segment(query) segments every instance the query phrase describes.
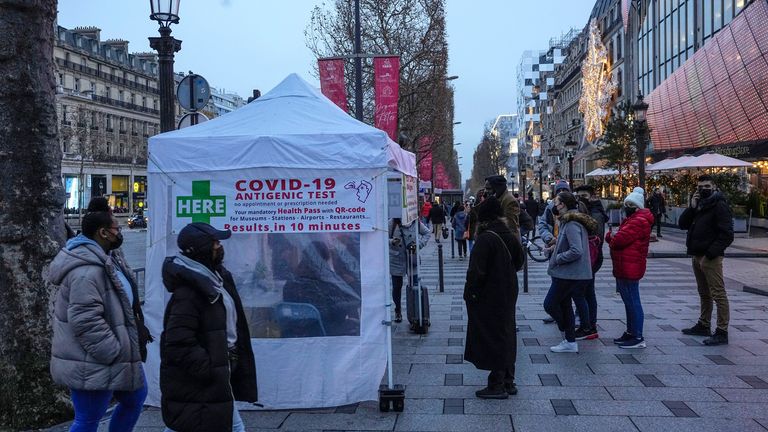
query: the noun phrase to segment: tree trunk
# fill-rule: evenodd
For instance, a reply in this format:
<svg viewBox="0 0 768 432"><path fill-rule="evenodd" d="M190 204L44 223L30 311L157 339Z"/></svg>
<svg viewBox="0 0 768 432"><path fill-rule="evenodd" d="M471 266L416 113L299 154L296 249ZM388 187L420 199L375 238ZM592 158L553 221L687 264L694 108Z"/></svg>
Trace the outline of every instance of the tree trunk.
<svg viewBox="0 0 768 432"><path fill-rule="evenodd" d="M61 151L57 140L53 56L54 31L57 0L0 0L0 76L3 83L0 87L0 378L0 428L24 429L43 426L62 419L66 397L52 382L49 371L51 333L49 307L52 289L45 279L47 267L64 238L62 211L64 200L60 173Z"/></svg>

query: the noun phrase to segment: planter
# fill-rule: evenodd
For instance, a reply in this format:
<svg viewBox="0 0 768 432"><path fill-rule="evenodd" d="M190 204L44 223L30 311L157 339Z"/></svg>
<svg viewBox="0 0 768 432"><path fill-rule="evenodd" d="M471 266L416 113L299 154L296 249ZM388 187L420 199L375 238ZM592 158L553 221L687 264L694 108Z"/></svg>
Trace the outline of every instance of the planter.
<svg viewBox="0 0 768 432"><path fill-rule="evenodd" d="M747 224L748 220L747 218L739 217L734 217L733 220L733 229L735 233L746 233L747 231Z"/></svg>

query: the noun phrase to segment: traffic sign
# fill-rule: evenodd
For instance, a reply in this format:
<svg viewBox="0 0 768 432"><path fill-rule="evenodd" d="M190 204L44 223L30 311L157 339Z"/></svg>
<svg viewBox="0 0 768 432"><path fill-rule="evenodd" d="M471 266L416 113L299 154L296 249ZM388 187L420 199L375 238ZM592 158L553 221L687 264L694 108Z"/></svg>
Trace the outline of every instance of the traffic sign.
<svg viewBox="0 0 768 432"><path fill-rule="evenodd" d="M206 79L199 75L193 74L189 74L182 79L177 88L177 99L180 106L186 110L194 111L202 109L208 102L210 98L210 87Z"/></svg>
<svg viewBox="0 0 768 432"><path fill-rule="evenodd" d="M207 116L201 113L197 112L192 112L184 115L178 122L177 129L181 129L186 127L195 125L210 120Z"/></svg>

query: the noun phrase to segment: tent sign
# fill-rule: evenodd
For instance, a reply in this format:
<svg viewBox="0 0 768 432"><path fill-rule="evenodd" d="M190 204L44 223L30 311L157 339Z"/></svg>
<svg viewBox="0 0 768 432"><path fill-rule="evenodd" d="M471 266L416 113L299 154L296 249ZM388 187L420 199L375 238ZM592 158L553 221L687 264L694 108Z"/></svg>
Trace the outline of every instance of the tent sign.
<svg viewBox="0 0 768 432"><path fill-rule="evenodd" d="M376 205L373 192L375 182L370 175L341 174L317 171L317 177L292 176L284 171L246 169L230 172L224 176L213 172L210 180L200 180L200 173L188 173L189 180L176 181L175 206L173 229L176 233L189 222L206 222L219 229L228 229L235 233L249 234L254 233L348 232L373 231L376 211ZM184 185L190 185L191 189L185 190Z"/></svg>

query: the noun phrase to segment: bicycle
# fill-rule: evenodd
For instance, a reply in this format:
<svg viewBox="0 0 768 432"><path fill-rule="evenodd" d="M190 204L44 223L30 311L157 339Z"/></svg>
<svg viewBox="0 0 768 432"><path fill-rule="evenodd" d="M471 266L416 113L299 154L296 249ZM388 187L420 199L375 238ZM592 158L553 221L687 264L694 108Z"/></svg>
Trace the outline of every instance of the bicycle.
<svg viewBox="0 0 768 432"><path fill-rule="evenodd" d="M544 262L548 261L549 257L545 253L545 248L546 246L540 236L536 235L529 239L529 237L533 231L521 237L521 242L523 247L526 251L529 257L536 262Z"/></svg>

